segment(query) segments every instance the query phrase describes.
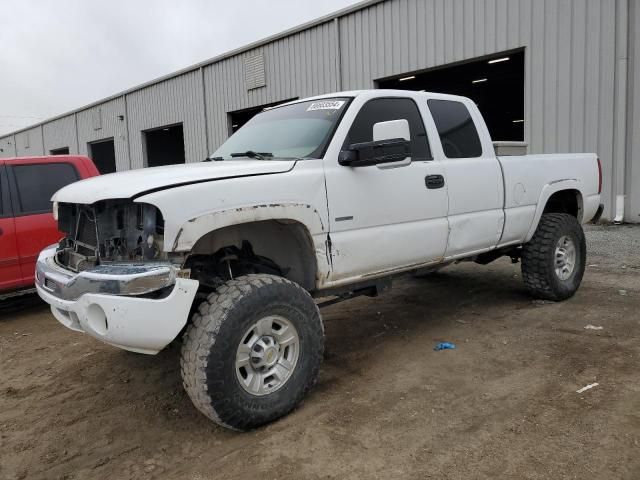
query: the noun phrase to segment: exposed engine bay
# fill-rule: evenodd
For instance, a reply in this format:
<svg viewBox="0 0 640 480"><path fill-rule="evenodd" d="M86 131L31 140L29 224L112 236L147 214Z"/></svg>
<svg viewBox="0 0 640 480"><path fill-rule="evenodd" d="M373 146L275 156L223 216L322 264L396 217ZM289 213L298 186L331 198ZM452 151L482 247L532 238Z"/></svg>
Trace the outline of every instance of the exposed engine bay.
<svg viewBox="0 0 640 480"><path fill-rule="evenodd" d="M58 205L58 229L67 235L61 240L56 259L59 264L76 272L82 271L102 263L163 260L164 220L160 211L154 205L135 203L130 200L106 200L90 205L70 204L62 203Z"/></svg>
<svg viewBox="0 0 640 480"><path fill-rule="evenodd" d="M188 256L163 252L164 220L159 209L153 205L133 202L129 200L105 200L92 205L71 204L62 203L57 206L58 228L67 235L60 241L56 256L56 263L77 273L101 264L120 263L137 263L159 261L170 261L178 264L189 272L190 278L199 279L202 288L214 289L222 283L237 276L252 273L268 273L282 276L287 273L268 258L255 254L250 243L244 240L239 247L232 245L220 249L213 255L192 254Z"/></svg>

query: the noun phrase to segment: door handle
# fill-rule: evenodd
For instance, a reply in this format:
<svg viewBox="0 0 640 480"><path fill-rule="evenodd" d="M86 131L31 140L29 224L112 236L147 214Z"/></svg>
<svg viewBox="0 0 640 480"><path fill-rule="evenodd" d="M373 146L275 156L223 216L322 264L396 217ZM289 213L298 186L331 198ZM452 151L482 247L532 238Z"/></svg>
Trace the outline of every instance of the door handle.
<svg viewBox="0 0 640 480"><path fill-rule="evenodd" d="M1 236L4 232L2 228L0 228L0 234Z"/></svg>
<svg viewBox="0 0 640 480"><path fill-rule="evenodd" d="M441 175L427 175L425 178L425 184L428 189L438 189L444 187L445 183L444 177Z"/></svg>

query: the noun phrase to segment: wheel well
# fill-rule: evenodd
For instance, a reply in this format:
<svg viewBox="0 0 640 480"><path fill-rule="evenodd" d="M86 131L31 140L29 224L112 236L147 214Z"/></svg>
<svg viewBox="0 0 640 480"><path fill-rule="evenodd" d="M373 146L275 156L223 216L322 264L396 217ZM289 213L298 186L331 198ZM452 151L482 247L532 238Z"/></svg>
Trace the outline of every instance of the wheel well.
<svg viewBox="0 0 640 480"><path fill-rule="evenodd" d="M575 217L580 221L582 216L583 206L582 201L582 197L579 191L574 189L569 190L563 190L556 192L549 197L545 206L543 213L562 213L569 214Z"/></svg>
<svg viewBox="0 0 640 480"><path fill-rule="evenodd" d="M312 238L304 225L296 221L286 220L267 220L227 226L209 233L200 238L194 246L185 265L192 268L192 277L201 280L206 286L208 277L213 276L223 280L249 273L269 273L279 275L297 283L309 291L315 289L317 266Z"/></svg>

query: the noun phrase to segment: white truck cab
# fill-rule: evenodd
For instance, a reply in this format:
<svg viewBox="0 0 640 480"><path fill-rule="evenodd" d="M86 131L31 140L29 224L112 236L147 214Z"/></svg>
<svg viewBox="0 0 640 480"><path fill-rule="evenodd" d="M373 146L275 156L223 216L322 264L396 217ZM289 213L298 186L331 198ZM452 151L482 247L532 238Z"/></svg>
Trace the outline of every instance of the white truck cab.
<svg viewBox="0 0 640 480"><path fill-rule="evenodd" d="M323 353L323 326L315 298L335 297L333 301L382 292L396 275L437 268L455 261L469 260L483 265L505 255L522 262L523 278L532 295L553 300L567 299L578 289L584 270L586 249L581 225L600 215L601 168L595 154L496 156L486 125L476 105L468 98L424 92L370 90L335 93L291 102L259 113L202 163L130 171L88 179L61 189L52 198L60 230L68 234L60 243L43 250L37 263L36 282L39 295L52 306L53 315L64 325L121 348L154 355L183 333L182 370L185 388L198 409L219 424L242 431L283 416L299 402L316 380Z"/></svg>

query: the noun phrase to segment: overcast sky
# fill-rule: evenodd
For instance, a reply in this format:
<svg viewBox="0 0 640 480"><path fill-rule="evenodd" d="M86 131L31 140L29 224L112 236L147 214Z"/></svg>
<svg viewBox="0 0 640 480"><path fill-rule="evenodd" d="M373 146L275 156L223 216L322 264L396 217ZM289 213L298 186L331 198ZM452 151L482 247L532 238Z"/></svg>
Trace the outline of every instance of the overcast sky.
<svg viewBox="0 0 640 480"><path fill-rule="evenodd" d="M9 132L76 108L174 71L354 4L356 0L75 0L2 0L3 21L0 30L0 134Z"/></svg>

